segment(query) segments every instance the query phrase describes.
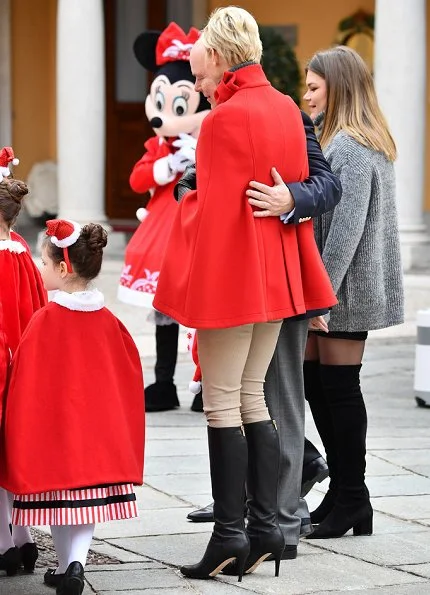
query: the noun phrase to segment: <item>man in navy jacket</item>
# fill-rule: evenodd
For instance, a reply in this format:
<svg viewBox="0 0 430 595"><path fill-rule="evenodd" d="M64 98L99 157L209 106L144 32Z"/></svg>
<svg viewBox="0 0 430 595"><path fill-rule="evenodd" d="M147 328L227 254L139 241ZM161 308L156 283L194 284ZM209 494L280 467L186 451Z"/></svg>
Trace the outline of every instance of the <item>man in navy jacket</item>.
<svg viewBox="0 0 430 595"><path fill-rule="evenodd" d="M317 481L322 481L328 474L328 468L320 454L304 437L305 400L303 378L303 362L309 322L302 317L284 320L274 355L266 376L265 397L271 416L277 422L281 451L278 491L278 519L285 538L286 546L283 559L292 559L296 557L299 537L312 531L308 508L303 497ZM303 122L306 134L309 169L309 177L303 182L291 184L282 180L276 170L272 171L274 186L267 186L256 181L250 183L250 188L247 192L249 202L261 210L253 212L255 217L278 216L287 224L297 224L333 209L341 199L341 185L339 180L331 171L315 135L313 121L302 111ZM184 194L195 187L195 166L190 166L175 188L176 197L180 200ZM195 522L213 521L212 504L189 514L188 518ZM220 208L228 208L228 204L220 204Z"/></svg>

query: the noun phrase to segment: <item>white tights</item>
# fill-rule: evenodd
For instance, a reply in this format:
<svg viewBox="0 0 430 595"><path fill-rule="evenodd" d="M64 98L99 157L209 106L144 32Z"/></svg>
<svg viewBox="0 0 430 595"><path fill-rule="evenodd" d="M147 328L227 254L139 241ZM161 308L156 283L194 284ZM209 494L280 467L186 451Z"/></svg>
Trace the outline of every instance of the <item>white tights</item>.
<svg viewBox="0 0 430 595"><path fill-rule="evenodd" d="M85 566L95 527L94 523L84 525L51 525L50 528L58 560L58 567L55 572L58 574L63 574L71 562L78 561Z"/></svg>
<svg viewBox="0 0 430 595"><path fill-rule="evenodd" d="M4 554L9 549L15 546L20 547L26 543L33 543L33 541L29 527L13 526L11 535L9 525L11 521L11 517L13 502L13 495L2 488L0 488L0 554Z"/></svg>

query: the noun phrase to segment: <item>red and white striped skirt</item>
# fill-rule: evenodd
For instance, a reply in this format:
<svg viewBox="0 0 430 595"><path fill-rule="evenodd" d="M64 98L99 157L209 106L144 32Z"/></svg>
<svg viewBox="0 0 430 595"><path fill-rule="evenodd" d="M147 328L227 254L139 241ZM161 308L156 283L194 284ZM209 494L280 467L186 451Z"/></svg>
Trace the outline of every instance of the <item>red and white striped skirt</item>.
<svg viewBox="0 0 430 595"><path fill-rule="evenodd" d="M31 495L15 496L12 517L12 524L24 526L45 525L73 525L90 524L137 517L138 513L135 493L132 484L120 484L116 485L78 489L54 491Z"/></svg>

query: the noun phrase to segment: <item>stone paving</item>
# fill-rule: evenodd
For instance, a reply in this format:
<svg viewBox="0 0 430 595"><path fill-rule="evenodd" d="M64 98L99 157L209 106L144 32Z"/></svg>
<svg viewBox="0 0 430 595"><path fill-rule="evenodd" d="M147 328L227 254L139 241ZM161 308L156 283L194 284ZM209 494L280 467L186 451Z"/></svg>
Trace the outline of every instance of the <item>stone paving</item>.
<svg viewBox="0 0 430 595"><path fill-rule="evenodd" d="M368 343L363 371L363 385L369 416L368 449L368 483L375 511L374 536L354 538L351 534L339 539L300 542L297 560L282 562L280 578L274 578L274 564L267 562L240 583L232 577L219 576L216 580L192 581L181 577L178 565L198 561L210 536L211 525L190 523L186 519L186 513L211 500L204 416L190 411L192 397L186 388L192 373L192 364L186 351L184 333L181 338L177 377L182 408L171 412L147 414L145 485L137 489L140 519L98 525L92 547L94 564L87 565L85 594L114 595L180 595L191 594L214 595L252 593L292 595L345 593L350 591L358 595L430 595L430 410L416 408L413 396L414 328L413 317L417 307L430 306L429 276L408 286L408 323L396 331L374 333ZM98 286L105 292L108 304L132 331L143 357L146 383L153 379L154 352L153 329L144 319L143 311L115 303L115 294L120 260L107 260ZM44 568L37 568L34 575L22 575L11 578L0 576L0 595L48 595L54 591L42 585ZM307 499L311 508L318 504L326 488L325 482L313 488ZM310 414L307 419L307 435L320 446Z"/></svg>

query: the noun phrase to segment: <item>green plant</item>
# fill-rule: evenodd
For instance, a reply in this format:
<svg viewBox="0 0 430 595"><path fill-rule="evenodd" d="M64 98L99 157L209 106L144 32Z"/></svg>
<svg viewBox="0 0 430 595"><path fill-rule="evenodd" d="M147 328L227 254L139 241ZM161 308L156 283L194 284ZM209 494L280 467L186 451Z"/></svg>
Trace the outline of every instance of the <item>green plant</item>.
<svg viewBox="0 0 430 595"><path fill-rule="evenodd" d="M263 52L262 65L266 75L271 83L275 88L283 93L290 95L295 102L299 105L300 101L300 86L301 80L299 64L294 51L281 34L272 27L268 26L260 26L260 35L263 47Z"/></svg>

